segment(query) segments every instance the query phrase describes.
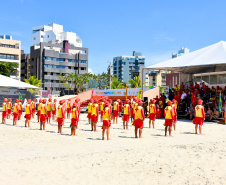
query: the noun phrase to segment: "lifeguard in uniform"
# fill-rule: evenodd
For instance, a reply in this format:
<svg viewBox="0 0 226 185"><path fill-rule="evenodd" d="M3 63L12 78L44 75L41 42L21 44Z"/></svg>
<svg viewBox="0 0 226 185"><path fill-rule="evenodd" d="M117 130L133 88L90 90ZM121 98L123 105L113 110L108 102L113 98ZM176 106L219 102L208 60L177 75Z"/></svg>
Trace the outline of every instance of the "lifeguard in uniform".
<svg viewBox="0 0 226 185"><path fill-rule="evenodd" d="M195 110L195 117L193 121L193 122L195 125L195 132L197 135L198 131L198 126L199 128L199 133L202 134L202 126L205 119L205 115L204 108L202 105L203 101L201 100L202 99L198 100L198 105L196 105Z"/></svg>
<svg viewBox="0 0 226 185"><path fill-rule="evenodd" d="M26 115L25 126L26 128L27 126L28 124L28 127L30 127L30 123L32 112L31 103L31 99L28 99L27 102L25 110Z"/></svg>
<svg viewBox="0 0 226 185"><path fill-rule="evenodd" d="M13 108L13 125L15 125L16 127L17 123L19 110L19 105L18 104L19 100L17 99L16 98Z"/></svg>
<svg viewBox="0 0 226 185"><path fill-rule="evenodd" d="M91 126L91 131L98 131L96 129L96 125L98 121L99 109L99 105L97 103L97 99L94 99L94 104L92 106L91 121L92 119Z"/></svg>
<svg viewBox="0 0 226 185"><path fill-rule="evenodd" d="M51 124L50 123L51 118L52 106L52 100L50 97L49 100L47 103L47 123Z"/></svg>
<svg viewBox="0 0 226 185"><path fill-rule="evenodd" d="M56 112L57 107L56 104L57 100L55 99L54 98L54 102L52 106L52 120L54 120L55 122Z"/></svg>
<svg viewBox="0 0 226 185"><path fill-rule="evenodd" d="M113 123L117 122L115 123L118 124L119 110L119 104L120 100L118 98L118 100L114 102L113 109Z"/></svg>
<svg viewBox="0 0 226 185"><path fill-rule="evenodd" d="M8 102L7 98L4 98L4 101L2 105L3 108L2 113L2 123L5 124L6 124L7 112L7 100Z"/></svg>
<svg viewBox="0 0 226 185"><path fill-rule="evenodd" d="M104 135L106 130L107 137L107 140L110 140L109 135L111 123L111 114L109 104L109 102L105 102L103 110L103 123L102 130L103 128L102 133L102 138L104 141Z"/></svg>
<svg viewBox="0 0 226 185"><path fill-rule="evenodd" d="M151 128L151 121L152 123L153 128L156 128L154 127L155 125L156 111L156 104L155 106L156 100L154 99L150 101L149 110L149 128Z"/></svg>
<svg viewBox="0 0 226 185"><path fill-rule="evenodd" d="M57 109L57 115L58 129L58 133L62 133L62 127L64 124L65 115L63 107L63 105L65 101L66 100L60 100L59 103L60 104Z"/></svg>
<svg viewBox="0 0 226 185"><path fill-rule="evenodd" d="M165 136L167 136L167 131L169 128L169 136L173 136L171 134L173 123L174 117L172 105L172 101L169 100L167 103L169 105L165 108L164 112L165 120L165 125L164 123L165 129Z"/></svg>
<svg viewBox="0 0 226 185"><path fill-rule="evenodd" d="M142 138L142 130L144 126L143 125L145 119L144 110L142 106L142 102L143 103L140 99L138 102L138 106L134 109L134 117L135 133L135 138L137 138L138 136L137 137L138 129L139 129L139 138Z"/></svg>
<svg viewBox="0 0 226 185"><path fill-rule="evenodd" d="M8 113L7 118L10 119L12 111L12 99L10 98L9 97L7 107Z"/></svg>
<svg viewBox="0 0 226 185"><path fill-rule="evenodd" d="M123 129L127 129L128 131L128 125L130 113L130 105L129 104L130 100L128 98L125 102L125 103L123 107L123 113L124 111L123 118Z"/></svg>

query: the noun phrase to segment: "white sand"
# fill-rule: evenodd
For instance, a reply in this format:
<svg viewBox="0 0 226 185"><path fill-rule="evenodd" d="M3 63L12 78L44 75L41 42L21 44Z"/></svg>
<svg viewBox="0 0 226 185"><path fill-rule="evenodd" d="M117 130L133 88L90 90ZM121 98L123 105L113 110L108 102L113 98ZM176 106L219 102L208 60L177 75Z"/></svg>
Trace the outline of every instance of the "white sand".
<svg viewBox="0 0 226 185"><path fill-rule="evenodd" d="M226 184L226 126L213 123L205 123L203 129L204 135L194 135L194 125L188 121L179 121L177 124L177 131L173 132L173 137L164 137L164 131L163 120L156 120L156 129L148 129L148 119L146 119L143 134L144 139L134 139L134 127L130 126L128 131L123 130L121 119L119 125L113 124L110 132L111 140L101 141L101 123L98 123L99 132L94 133L90 131L90 126L87 122L85 114L82 114L77 132L77 136L70 136L69 120L66 120L66 124L63 129L64 135L57 134L57 124L47 125L45 131L39 131L39 125L36 120L31 120L31 128L24 128L24 121L19 121L17 127L12 126L12 120L7 120L7 125L0 124L0 184L5 185L30 185L35 184L44 185L57 184L61 185L76 184L126 184L130 185L135 184L206 184Z"/></svg>

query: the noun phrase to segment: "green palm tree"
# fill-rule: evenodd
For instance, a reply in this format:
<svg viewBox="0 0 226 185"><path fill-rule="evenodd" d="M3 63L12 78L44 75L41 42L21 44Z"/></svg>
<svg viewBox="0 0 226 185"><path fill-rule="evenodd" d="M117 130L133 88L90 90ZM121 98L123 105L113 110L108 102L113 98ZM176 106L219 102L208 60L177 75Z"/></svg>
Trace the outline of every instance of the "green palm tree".
<svg viewBox="0 0 226 185"><path fill-rule="evenodd" d="M113 76L112 79L111 88L114 89L121 89L125 87L125 83L124 83L119 79L117 77Z"/></svg>
<svg viewBox="0 0 226 185"><path fill-rule="evenodd" d="M139 76L136 76L132 79L128 80L129 84L130 82L130 87L133 88L141 88L141 85L142 83ZM143 83L143 87L147 86L146 85L146 83Z"/></svg>
<svg viewBox="0 0 226 185"><path fill-rule="evenodd" d="M29 84L34 86L39 87L43 84L40 79L39 81L36 77L37 76L30 76L29 79L25 79L25 82ZM36 95L38 93L39 89L29 89L29 91L32 95Z"/></svg>

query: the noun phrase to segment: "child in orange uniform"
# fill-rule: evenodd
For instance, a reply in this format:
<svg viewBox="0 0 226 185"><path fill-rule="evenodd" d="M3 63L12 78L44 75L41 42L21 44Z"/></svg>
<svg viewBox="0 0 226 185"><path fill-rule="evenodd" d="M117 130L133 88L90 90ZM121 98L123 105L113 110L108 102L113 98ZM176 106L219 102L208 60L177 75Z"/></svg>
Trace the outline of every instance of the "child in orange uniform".
<svg viewBox="0 0 226 185"><path fill-rule="evenodd" d="M10 98L9 97L7 106L8 112L7 118L10 119L12 111L12 99Z"/></svg>
<svg viewBox="0 0 226 185"><path fill-rule="evenodd" d="M68 99L67 104L67 119L70 119L71 107L71 102L70 101L72 100Z"/></svg>
<svg viewBox="0 0 226 185"><path fill-rule="evenodd" d="M32 111L31 106L31 99L29 99L27 100L26 109L25 107L26 115L25 126L26 128L28 123L28 127L30 127L30 123Z"/></svg>
<svg viewBox="0 0 226 185"><path fill-rule="evenodd" d="M172 101L169 100L167 103L169 105L165 108L164 112L165 120L165 125L164 123L165 127L165 136L167 136L167 131L169 127L169 136L172 136L171 133L172 128L173 124L174 117L172 105Z"/></svg>
<svg viewBox="0 0 226 185"><path fill-rule="evenodd" d="M45 130L45 126L47 114L46 99L44 99L43 98L41 107L40 122L40 130L43 130L41 129Z"/></svg>
<svg viewBox="0 0 226 185"><path fill-rule="evenodd" d="M17 99L16 98L13 108L13 125L15 125L16 127L17 123L19 110L19 105L18 104L19 100Z"/></svg>
<svg viewBox="0 0 226 185"><path fill-rule="evenodd" d="M109 102L105 102L103 110L103 123L102 130L103 128L102 133L102 140L104 140L104 135L106 130L107 137L107 140L110 140L109 135L110 128L111 124L111 114L109 106L110 104Z"/></svg>
<svg viewBox="0 0 226 185"><path fill-rule="evenodd" d="M98 131L96 129L96 125L98 121L99 109L99 105L97 103L97 99L94 99L94 104L92 106L91 121L92 119L91 126L91 131Z"/></svg>
<svg viewBox="0 0 226 185"><path fill-rule="evenodd" d="M137 134L138 132L138 128L139 130L139 138L142 138L142 130L144 126L143 125L145 119L144 110L142 106L142 102L143 103L140 99L138 102L138 106L134 109L134 117L135 133L135 138L138 138Z"/></svg>
<svg viewBox="0 0 226 185"><path fill-rule="evenodd" d="M118 98L118 100L114 102L113 109L113 123L117 122L115 123L118 124L119 110L119 104L120 100Z"/></svg>
<svg viewBox="0 0 226 185"><path fill-rule="evenodd" d="M201 135L202 133L202 126L205 119L205 115L204 108L202 105L203 102L200 98L198 101L198 105L196 105L195 110L195 117L193 121L193 122L195 125L195 134L197 134L198 132L198 126L199 128L199 132Z"/></svg>
<svg viewBox="0 0 226 185"><path fill-rule="evenodd" d="M90 100L88 104L88 116L87 114L89 125L91 122L91 115L92 111L93 99L90 99Z"/></svg>
<svg viewBox="0 0 226 185"><path fill-rule="evenodd" d="M128 98L125 102L125 104L123 108L124 113L123 116L123 129L127 129L128 131L128 125L130 113L130 105L129 104L130 100Z"/></svg>
<svg viewBox="0 0 226 185"><path fill-rule="evenodd" d="M7 112L7 100L8 102L7 98L4 98L4 101L2 105L3 108L2 113L2 123L5 124L6 124Z"/></svg>
<svg viewBox="0 0 226 185"><path fill-rule="evenodd" d="M74 101L72 109L71 122L71 135L75 135L76 133L76 131L79 119L79 115L77 105L76 101L75 103Z"/></svg>
<svg viewBox="0 0 226 185"><path fill-rule="evenodd" d="M56 121L55 120L56 112L56 104L57 100L55 99L54 98L54 102L52 106L52 120Z"/></svg>
<svg viewBox="0 0 226 185"><path fill-rule="evenodd" d="M66 100L60 100L59 103L59 105L57 109L57 115L58 129L58 133L62 133L62 127L64 124L65 115L63 107L63 105L65 101Z"/></svg>
<svg viewBox="0 0 226 185"><path fill-rule="evenodd" d="M22 119L21 118L21 117L23 110L22 103L22 99L19 99L19 104L18 102L19 109L18 116L18 120Z"/></svg>
<svg viewBox="0 0 226 185"><path fill-rule="evenodd" d="M155 106L156 100L154 99L152 100L150 100L149 111L149 128L151 128L151 121L152 123L153 128L156 128L154 127L155 125L156 111L156 104Z"/></svg>
<svg viewBox="0 0 226 185"><path fill-rule="evenodd" d="M39 99L38 108L37 116L38 122L40 122L41 110L42 103L42 99Z"/></svg>
<svg viewBox="0 0 226 185"><path fill-rule="evenodd" d="M176 129L177 115L177 102L174 98L172 101L173 103L172 105L174 117L173 125L175 131Z"/></svg>
<svg viewBox="0 0 226 185"><path fill-rule="evenodd" d="M32 118L34 118L36 110L36 100L35 98L32 102L32 106L31 104L32 108Z"/></svg>
<svg viewBox="0 0 226 185"><path fill-rule="evenodd" d="M51 117L52 103L52 99L50 97L49 100L47 103L47 123L51 124L50 123Z"/></svg>

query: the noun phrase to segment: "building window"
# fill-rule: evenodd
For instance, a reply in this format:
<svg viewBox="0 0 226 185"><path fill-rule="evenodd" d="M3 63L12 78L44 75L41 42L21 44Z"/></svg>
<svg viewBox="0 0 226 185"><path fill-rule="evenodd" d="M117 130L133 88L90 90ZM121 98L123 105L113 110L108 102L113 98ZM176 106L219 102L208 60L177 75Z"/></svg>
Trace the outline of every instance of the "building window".
<svg viewBox="0 0 226 185"><path fill-rule="evenodd" d="M9 40L10 40L10 36L8 35L6 35L5 38Z"/></svg>
<svg viewBox="0 0 226 185"><path fill-rule="evenodd" d="M43 35L41 35L41 38L43 38Z"/></svg>
<svg viewBox="0 0 226 185"><path fill-rule="evenodd" d="M49 38L49 35L46 37Z"/></svg>
<svg viewBox="0 0 226 185"><path fill-rule="evenodd" d="M36 40L36 37L34 37L33 40Z"/></svg>

